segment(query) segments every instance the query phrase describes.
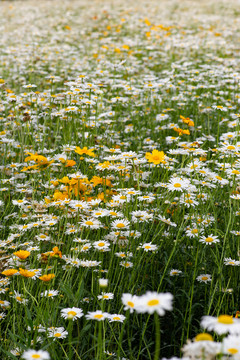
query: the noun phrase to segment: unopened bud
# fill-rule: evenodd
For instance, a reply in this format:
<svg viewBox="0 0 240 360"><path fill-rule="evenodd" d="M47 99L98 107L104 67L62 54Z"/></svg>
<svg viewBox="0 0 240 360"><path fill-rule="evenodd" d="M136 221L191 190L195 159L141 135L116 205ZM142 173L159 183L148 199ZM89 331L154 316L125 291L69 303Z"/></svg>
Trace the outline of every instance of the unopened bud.
<svg viewBox="0 0 240 360"><path fill-rule="evenodd" d="M99 280L99 286L103 288L107 287L108 285L108 279L102 279L104 278L100 279Z"/></svg>

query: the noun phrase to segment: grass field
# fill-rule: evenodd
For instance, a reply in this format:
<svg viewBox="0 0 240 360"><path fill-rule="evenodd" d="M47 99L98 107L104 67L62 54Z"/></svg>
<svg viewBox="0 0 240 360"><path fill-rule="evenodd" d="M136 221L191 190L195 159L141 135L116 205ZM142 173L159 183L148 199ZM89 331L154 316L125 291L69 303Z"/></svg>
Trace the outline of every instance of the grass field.
<svg viewBox="0 0 240 360"><path fill-rule="evenodd" d="M0 339L0 359L78 360L105 359L134 360L171 358L176 360L182 356L186 360L240 359L240 242L240 86L240 3L236 0L150 0L34 1L0 1L0 195Z"/></svg>

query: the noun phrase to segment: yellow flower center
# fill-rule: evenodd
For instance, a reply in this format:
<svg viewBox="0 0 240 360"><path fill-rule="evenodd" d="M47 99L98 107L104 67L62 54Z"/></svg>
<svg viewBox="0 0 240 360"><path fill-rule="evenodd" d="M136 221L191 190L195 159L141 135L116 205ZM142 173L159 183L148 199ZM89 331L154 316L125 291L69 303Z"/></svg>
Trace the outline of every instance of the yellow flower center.
<svg viewBox="0 0 240 360"><path fill-rule="evenodd" d="M46 238L46 236L44 235L40 235L40 238Z"/></svg>
<svg viewBox="0 0 240 360"><path fill-rule="evenodd" d="M218 318L218 322L224 324L232 324L234 323L233 318L229 315L220 315Z"/></svg>
<svg viewBox="0 0 240 360"><path fill-rule="evenodd" d="M128 306L133 308L134 307L134 303L130 301L128 301L127 304Z"/></svg>
<svg viewBox="0 0 240 360"><path fill-rule="evenodd" d="M39 359L40 357L40 355L38 354L33 354L31 357L34 359Z"/></svg>
<svg viewBox="0 0 240 360"><path fill-rule="evenodd" d="M207 276L203 276L202 279L204 281L205 281L209 278Z"/></svg>
<svg viewBox="0 0 240 360"><path fill-rule="evenodd" d="M212 237L208 237L204 240L209 243L212 242L213 242L214 239Z"/></svg>
<svg viewBox="0 0 240 360"><path fill-rule="evenodd" d="M57 337L61 337L61 333L55 333L54 336Z"/></svg>
<svg viewBox="0 0 240 360"><path fill-rule="evenodd" d="M120 317L116 317L118 316L114 317L113 316L113 320L118 320L116 321L121 320Z"/></svg>
<svg viewBox="0 0 240 360"><path fill-rule="evenodd" d="M216 180L217 179L221 181L222 179L220 176L216 176Z"/></svg>
<svg viewBox="0 0 240 360"><path fill-rule="evenodd" d="M91 221L86 221L86 223L84 224L89 225L93 225L93 222Z"/></svg>
<svg viewBox="0 0 240 360"><path fill-rule="evenodd" d="M237 170L233 170L232 173L235 174L240 174L240 172Z"/></svg>
<svg viewBox="0 0 240 360"><path fill-rule="evenodd" d="M180 183L176 183L175 182L174 187L177 188L181 187L181 184Z"/></svg>
<svg viewBox="0 0 240 360"><path fill-rule="evenodd" d="M159 304L159 300L155 299L151 299L153 300L148 301L147 305L150 306L155 306Z"/></svg>
<svg viewBox="0 0 240 360"><path fill-rule="evenodd" d="M75 316L77 313L74 311L70 311L69 310L68 315Z"/></svg>
<svg viewBox="0 0 240 360"><path fill-rule="evenodd" d="M151 249L151 246L147 245L146 244L145 249Z"/></svg>
<svg viewBox="0 0 240 360"><path fill-rule="evenodd" d="M103 242L102 242L98 243L99 248L100 247L102 247L106 244Z"/></svg>
<svg viewBox="0 0 240 360"><path fill-rule="evenodd" d="M191 232L194 234L198 233L198 229L193 229Z"/></svg>
<svg viewBox="0 0 240 360"><path fill-rule="evenodd" d="M206 333L202 333L198 334L195 338L195 341L213 341L213 338L210 334Z"/></svg>
<svg viewBox="0 0 240 360"><path fill-rule="evenodd" d="M118 214L115 212L111 212L108 214L115 216Z"/></svg>
<svg viewBox="0 0 240 360"><path fill-rule="evenodd" d="M23 300L20 296L16 296L16 299L19 301L23 301Z"/></svg>
<svg viewBox="0 0 240 360"><path fill-rule="evenodd" d="M116 226L116 227L121 228L125 227L125 224L121 223L118 223Z"/></svg>
<svg viewBox="0 0 240 360"><path fill-rule="evenodd" d="M238 353L238 349L234 348L229 348L228 351L230 354L234 354Z"/></svg>
<svg viewBox="0 0 240 360"><path fill-rule="evenodd" d="M230 144L227 148L227 149L232 150L236 149L235 148L235 146L231 145Z"/></svg>
<svg viewBox="0 0 240 360"><path fill-rule="evenodd" d="M93 318L100 319L104 316L101 314L97 314L93 316L95 317Z"/></svg>
<svg viewBox="0 0 240 360"><path fill-rule="evenodd" d="M110 297L108 295L104 295L103 297L104 299L108 299Z"/></svg>

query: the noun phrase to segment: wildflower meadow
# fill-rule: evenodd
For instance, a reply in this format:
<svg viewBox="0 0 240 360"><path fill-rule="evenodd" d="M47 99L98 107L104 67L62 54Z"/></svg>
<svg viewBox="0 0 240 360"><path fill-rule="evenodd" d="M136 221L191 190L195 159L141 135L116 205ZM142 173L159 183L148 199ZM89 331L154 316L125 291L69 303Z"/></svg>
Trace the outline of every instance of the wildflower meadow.
<svg viewBox="0 0 240 360"><path fill-rule="evenodd" d="M0 1L0 4L0 269L0 360L16 359L61 360L140 360L177 359L191 360L240 359L240 55L240 2L236 0L40 0Z"/></svg>

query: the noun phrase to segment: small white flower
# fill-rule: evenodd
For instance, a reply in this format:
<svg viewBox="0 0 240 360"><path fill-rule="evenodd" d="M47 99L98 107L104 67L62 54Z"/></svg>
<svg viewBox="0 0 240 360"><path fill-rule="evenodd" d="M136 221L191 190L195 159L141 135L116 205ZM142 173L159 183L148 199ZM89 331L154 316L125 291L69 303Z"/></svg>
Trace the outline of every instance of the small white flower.
<svg viewBox="0 0 240 360"><path fill-rule="evenodd" d="M75 320L82 317L83 316L83 312L81 308L77 308L73 307L74 308L70 308L62 309L61 312L61 316L65 319L69 319L74 321Z"/></svg>
<svg viewBox="0 0 240 360"><path fill-rule="evenodd" d="M49 360L50 358L50 356L48 352L47 351L39 350L33 350L29 349L22 354L22 358L26 360L38 359L39 360Z"/></svg>

